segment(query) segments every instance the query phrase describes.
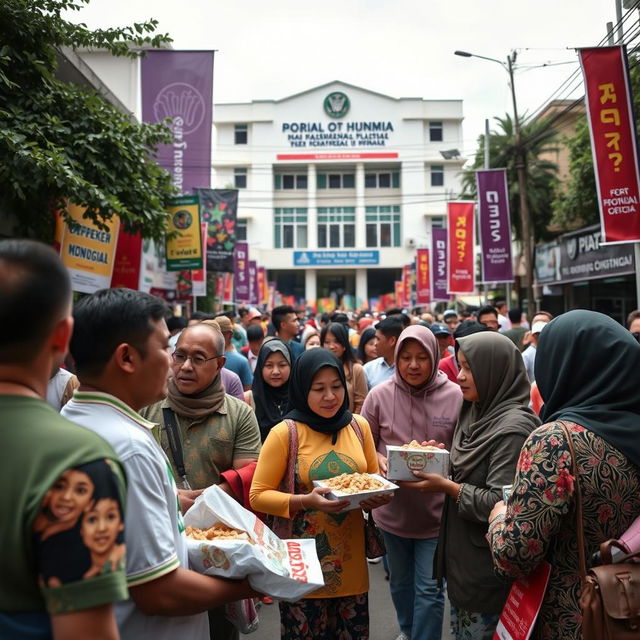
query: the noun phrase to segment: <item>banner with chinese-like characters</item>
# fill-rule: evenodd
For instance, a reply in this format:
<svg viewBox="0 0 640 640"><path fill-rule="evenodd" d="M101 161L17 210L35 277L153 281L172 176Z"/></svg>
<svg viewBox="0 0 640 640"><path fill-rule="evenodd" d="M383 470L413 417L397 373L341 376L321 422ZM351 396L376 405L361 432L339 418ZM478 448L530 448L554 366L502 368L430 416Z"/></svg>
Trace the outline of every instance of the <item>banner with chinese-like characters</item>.
<svg viewBox="0 0 640 640"><path fill-rule="evenodd" d="M234 255L234 276L235 294L234 298L236 302L242 303L246 303L250 302L251 295L249 275L249 248L247 242L237 242L235 246Z"/></svg>
<svg viewBox="0 0 640 640"><path fill-rule="evenodd" d="M476 170L477 197L478 201L478 214L481 250L482 280L487 283L503 283L513 282L513 267L511 251L511 229L506 169Z"/></svg>
<svg viewBox="0 0 640 640"><path fill-rule="evenodd" d="M586 103L597 189L603 243L620 243L640 241L640 195L637 145L631 92L627 62L626 50L624 46L579 49L579 54L584 78Z"/></svg>
<svg viewBox="0 0 640 640"><path fill-rule="evenodd" d="M433 280L433 286L432 293L434 302L439 301L448 301L450 297L447 292L448 288L447 265L447 229L443 228L432 228L432 244L431 255L432 261L431 268Z"/></svg>
<svg viewBox="0 0 640 640"><path fill-rule="evenodd" d="M431 297L430 252L428 248L418 248L416 256L416 305L425 305L431 303Z"/></svg>
<svg viewBox="0 0 640 640"><path fill-rule="evenodd" d="M180 271L188 269L202 269L203 259L201 229L200 221L199 200L197 196L183 196L174 199L168 209L167 232L172 235L167 237L166 250L167 270L172 271Z"/></svg>
<svg viewBox="0 0 640 640"><path fill-rule="evenodd" d="M447 260L448 270L448 286L447 290L449 294L469 294L475 292L475 280L474 267L475 263L474 248L475 239L474 216L474 202L461 201L447 202L448 212L448 256Z"/></svg>

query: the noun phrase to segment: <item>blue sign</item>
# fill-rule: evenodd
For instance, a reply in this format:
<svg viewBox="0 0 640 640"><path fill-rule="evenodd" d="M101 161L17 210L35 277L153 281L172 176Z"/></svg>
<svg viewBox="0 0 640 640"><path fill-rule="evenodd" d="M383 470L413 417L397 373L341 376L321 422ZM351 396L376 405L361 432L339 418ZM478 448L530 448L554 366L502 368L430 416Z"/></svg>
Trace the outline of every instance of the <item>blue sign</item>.
<svg viewBox="0 0 640 640"><path fill-rule="evenodd" d="M363 251L337 250L335 251L294 251L294 266L356 266L379 265L379 250Z"/></svg>

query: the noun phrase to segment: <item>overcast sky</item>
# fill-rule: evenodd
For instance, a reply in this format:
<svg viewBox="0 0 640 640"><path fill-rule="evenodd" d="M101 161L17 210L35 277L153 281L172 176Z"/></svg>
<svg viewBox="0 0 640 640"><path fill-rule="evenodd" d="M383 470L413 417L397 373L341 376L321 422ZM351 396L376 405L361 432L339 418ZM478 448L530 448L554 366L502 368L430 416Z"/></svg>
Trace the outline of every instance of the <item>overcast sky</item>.
<svg viewBox="0 0 640 640"><path fill-rule="evenodd" d="M510 50L518 49L516 84L519 111L532 113L549 99L563 83L573 77L554 97L577 97L583 93L574 47L595 46L606 36L606 22L615 22L615 0L341 0L321 3L299 0L92 0L87 9L69 14L69 19L86 22L90 27L120 26L149 18L158 18L161 32L169 32L175 49L217 49L214 76L214 102L236 102L257 99L277 99L337 79L395 97L421 97L427 99L462 99L465 118L462 151L468 158L475 152L477 136L484 131L484 119L512 112L508 75L497 63L452 55L457 48L505 61ZM637 14L623 24L625 29L635 30ZM551 66L529 68L547 63Z"/></svg>

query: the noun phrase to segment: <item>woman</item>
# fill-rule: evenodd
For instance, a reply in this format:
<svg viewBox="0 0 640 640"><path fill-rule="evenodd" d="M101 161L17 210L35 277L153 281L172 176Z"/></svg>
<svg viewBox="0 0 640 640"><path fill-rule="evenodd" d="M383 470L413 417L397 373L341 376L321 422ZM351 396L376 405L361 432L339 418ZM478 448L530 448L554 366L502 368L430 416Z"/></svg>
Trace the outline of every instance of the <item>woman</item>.
<svg viewBox="0 0 640 640"><path fill-rule="evenodd" d="M352 347L349 342L348 331L344 324L333 322L323 328L320 336L321 346L330 351L342 362L347 383L348 397L348 407L350 412L359 414L368 391L368 387L365 374L362 365L356 362Z"/></svg>
<svg viewBox="0 0 640 640"><path fill-rule="evenodd" d="M298 437L295 494L280 491L288 468L289 442L289 426L283 421L271 430L262 448L251 489L251 505L257 511L292 519L293 538L315 538L326 586L297 603L280 602L281 638L295 640L366 640L368 636L368 575L365 557L362 510L343 511L346 502L325 499L328 488L313 488L313 481L352 472L378 473L378 466L374 444L368 424L362 418L356 417L359 432L351 425L352 415L348 410L346 383L343 366L333 354L324 349L312 349L302 353L295 362L289 385L291 410L286 417L294 421ZM389 501L387 496L362 502L362 509L372 509Z"/></svg>
<svg viewBox="0 0 640 640"><path fill-rule="evenodd" d="M291 371L292 356L289 347L280 339L274 338L264 342L259 352L255 371L252 392L256 415L263 443L273 425L281 421L290 408L289 401L288 385Z"/></svg>
<svg viewBox="0 0 640 640"><path fill-rule="evenodd" d="M308 326L303 333L301 342L303 347L305 350L313 348L320 347L320 332L316 329L310 326Z"/></svg>
<svg viewBox="0 0 640 640"><path fill-rule="evenodd" d="M495 566L501 574L511 577L527 576L545 558L551 565L550 579L532 637L539 639L579 640L581 636L580 586L574 502L575 481L579 482L583 500L583 525L587 560L597 551L600 543L620 536L629 527L640 510L640 346L628 332L608 316L590 311L576 310L559 316L542 330L537 347L535 375L544 404L540 415L545 424L530 435L520 453L512 491L507 506L499 502L490 515L489 533ZM571 455L560 420L568 427L574 447L579 478L573 479Z"/></svg>
<svg viewBox="0 0 640 640"><path fill-rule="evenodd" d="M370 327L364 330L361 335L357 350L358 358L363 365L372 360L376 359L378 356L376 346L376 333L374 328Z"/></svg>
<svg viewBox="0 0 640 640"><path fill-rule="evenodd" d="M401 445L416 440L420 442L432 440L442 443L449 449L462 400L461 389L438 370L439 350L436 338L428 328L415 325L402 330L395 348L395 372L392 377L376 385L369 393L363 407L363 416L369 421L377 447L379 464L383 473L387 470L386 445ZM440 640L444 607L444 594L433 578L432 565L439 532L443 497L437 494L427 495L402 487L396 494L392 503L376 511L376 521L384 534L390 573L391 593L402 633L413 640Z"/></svg>
<svg viewBox="0 0 640 640"><path fill-rule="evenodd" d="M446 578L448 596L451 603L451 622L456 640L491 640L509 590L510 583L494 575L491 553L486 538L488 513L502 497L502 487L512 483L520 450L525 440L541 422L528 407L530 386L521 354L512 341L497 333L486 331L459 338L456 344L459 369L458 380L464 400L450 450L451 480L435 474L415 473L422 481L400 484L414 490L430 493L441 493L446 496L439 542L436 575Z"/></svg>

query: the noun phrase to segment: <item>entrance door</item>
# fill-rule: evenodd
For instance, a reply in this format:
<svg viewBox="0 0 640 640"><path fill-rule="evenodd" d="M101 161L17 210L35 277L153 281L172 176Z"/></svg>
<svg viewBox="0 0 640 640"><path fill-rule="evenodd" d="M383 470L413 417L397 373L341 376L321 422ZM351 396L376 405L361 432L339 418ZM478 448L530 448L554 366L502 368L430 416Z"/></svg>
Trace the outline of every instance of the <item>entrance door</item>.
<svg viewBox="0 0 640 640"><path fill-rule="evenodd" d="M337 309L343 305L345 295L350 296L353 301L355 298L355 274L352 272L348 273L330 272L323 271L317 273L317 294L318 298L331 298L335 300Z"/></svg>

